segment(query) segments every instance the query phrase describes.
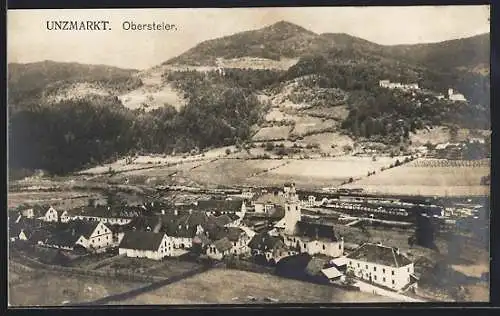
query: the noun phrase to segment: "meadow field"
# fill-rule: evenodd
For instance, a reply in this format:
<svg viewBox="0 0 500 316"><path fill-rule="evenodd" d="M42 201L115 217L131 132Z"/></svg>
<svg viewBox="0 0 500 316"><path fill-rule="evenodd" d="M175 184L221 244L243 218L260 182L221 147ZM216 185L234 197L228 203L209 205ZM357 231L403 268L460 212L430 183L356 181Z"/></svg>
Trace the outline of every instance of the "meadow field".
<svg viewBox="0 0 500 316"><path fill-rule="evenodd" d="M325 285L321 285L283 278L267 274L262 274L236 270L220 269L213 269L161 288L157 290L140 295L127 301L117 302L117 304L135 305L140 304L226 304L251 303L247 296L255 297L262 304L266 298L278 299L278 303L321 303L344 302L395 302L389 298L361 292L352 292Z"/></svg>
<svg viewBox="0 0 500 316"><path fill-rule="evenodd" d="M143 286L144 284L120 280L106 279L98 279L81 276L69 276L46 272L24 282L9 285L8 302L9 306L57 306L74 303L81 303L96 300L106 296L125 292Z"/></svg>
<svg viewBox="0 0 500 316"><path fill-rule="evenodd" d="M259 130L252 138L253 141L257 141L278 140L283 140L287 139L290 132L292 128L292 126L274 126L270 127L264 127Z"/></svg>
<svg viewBox="0 0 500 316"><path fill-rule="evenodd" d="M456 162L451 161L447 166L439 163L435 164L435 160L429 160L421 158L410 163L394 168L383 171L345 186L350 187L362 188L369 192L385 194L431 195L448 196L483 195L487 195L490 189L489 186L480 185L480 181L481 177L490 174L490 170L489 166L479 164L479 166L461 166Z"/></svg>

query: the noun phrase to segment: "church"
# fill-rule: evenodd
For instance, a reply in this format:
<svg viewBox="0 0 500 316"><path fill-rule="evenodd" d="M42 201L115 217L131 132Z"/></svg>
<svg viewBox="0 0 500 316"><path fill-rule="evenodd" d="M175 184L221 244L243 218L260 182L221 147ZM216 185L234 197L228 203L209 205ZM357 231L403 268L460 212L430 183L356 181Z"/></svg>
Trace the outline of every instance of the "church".
<svg viewBox="0 0 500 316"><path fill-rule="evenodd" d="M294 183L285 185L283 195L286 200L284 217L274 226L278 235L283 237L285 245L301 253L307 253L310 255L316 255L320 254L332 257L338 257L343 255L344 249L344 242L342 237L337 235L332 225L324 221L302 216L301 211L301 204L295 189Z"/></svg>

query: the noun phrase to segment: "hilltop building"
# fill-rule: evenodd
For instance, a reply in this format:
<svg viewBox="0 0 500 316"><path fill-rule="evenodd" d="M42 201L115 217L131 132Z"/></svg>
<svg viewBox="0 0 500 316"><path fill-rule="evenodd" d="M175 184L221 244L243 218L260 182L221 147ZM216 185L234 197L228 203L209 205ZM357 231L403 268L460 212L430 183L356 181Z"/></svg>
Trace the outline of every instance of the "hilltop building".
<svg viewBox="0 0 500 316"><path fill-rule="evenodd" d="M379 86L383 88L393 89L410 90L418 90L420 89L417 83L401 84L403 83L395 82L390 82L390 80L380 80L379 82Z"/></svg>
<svg viewBox="0 0 500 316"><path fill-rule="evenodd" d="M455 93L453 89L451 88L449 88L448 91L448 99L454 101L467 101L464 95L459 93Z"/></svg>

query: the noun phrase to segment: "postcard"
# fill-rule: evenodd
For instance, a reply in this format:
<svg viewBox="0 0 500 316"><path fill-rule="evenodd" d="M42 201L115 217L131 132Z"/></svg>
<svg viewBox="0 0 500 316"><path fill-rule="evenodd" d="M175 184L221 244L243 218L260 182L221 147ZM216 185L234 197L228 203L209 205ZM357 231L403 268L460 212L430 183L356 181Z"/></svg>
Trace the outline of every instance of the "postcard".
<svg viewBox="0 0 500 316"><path fill-rule="evenodd" d="M8 235L8 299L10 306L138 305L301 304L452 302L489 302L490 163L491 155L489 6L306 7L7 10L8 111Z"/></svg>

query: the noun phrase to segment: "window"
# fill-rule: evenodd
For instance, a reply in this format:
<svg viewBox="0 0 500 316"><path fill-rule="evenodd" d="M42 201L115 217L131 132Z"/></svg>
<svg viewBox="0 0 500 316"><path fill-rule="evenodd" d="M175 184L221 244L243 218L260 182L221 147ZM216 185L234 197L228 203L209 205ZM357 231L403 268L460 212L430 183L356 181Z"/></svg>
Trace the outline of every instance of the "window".
<svg viewBox="0 0 500 316"><path fill-rule="evenodd" d="M360 267L360 263L357 264L358 268Z"/></svg>
<svg viewBox="0 0 500 316"><path fill-rule="evenodd" d="M322 248L323 248L324 251L326 248L324 244Z"/></svg>
<svg viewBox="0 0 500 316"><path fill-rule="evenodd" d="M340 251L341 249L341 245L340 243L338 247L339 249Z"/></svg>
<svg viewBox="0 0 500 316"><path fill-rule="evenodd" d="M100 242L100 238L98 238L98 242Z"/></svg>
<svg viewBox="0 0 500 316"><path fill-rule="evenodd" d="M395 274L393 269L391 272L392 276L393 275Z"/></svg>
<svg viewBox="0 0 500 316"><path fill-rule="evenodd" d="M383 268L382 271L385 275L385 268Z"/></svg>
<svg viewBox="0 0 500 316"><path fill-rule="evenodd" d="M407 270L408 274L410 272L410 268L408 266Z"/></svg>
<svg viewBox="0 0 500 316"><path fill-rule="evenodd" d="M374 271L376 272L376 267L374 265L373 270Z"/></svg>
<svg viewBox="0 0 500 316"><path fill-rule="evenodd" d="M383 282L386 282L386 278L384 276L383 278Z"/></svg>
<svg viewBox="0 0 500 316"><path fill-rule="evenodd" d="M377 280L377 276L375 274L374 279L375 280Z"/></svg>
<svg viewBox="0 0 500 316"><path fill-rule="evenodd" d="M365 265L365 268L368 269L368 265Z"/></svg>
<svg viewBox="0 0 500 316"><path fill-rule="evenodd" d="M395 281L393 279L392 282L393 286L395 283Z"/></svg>

